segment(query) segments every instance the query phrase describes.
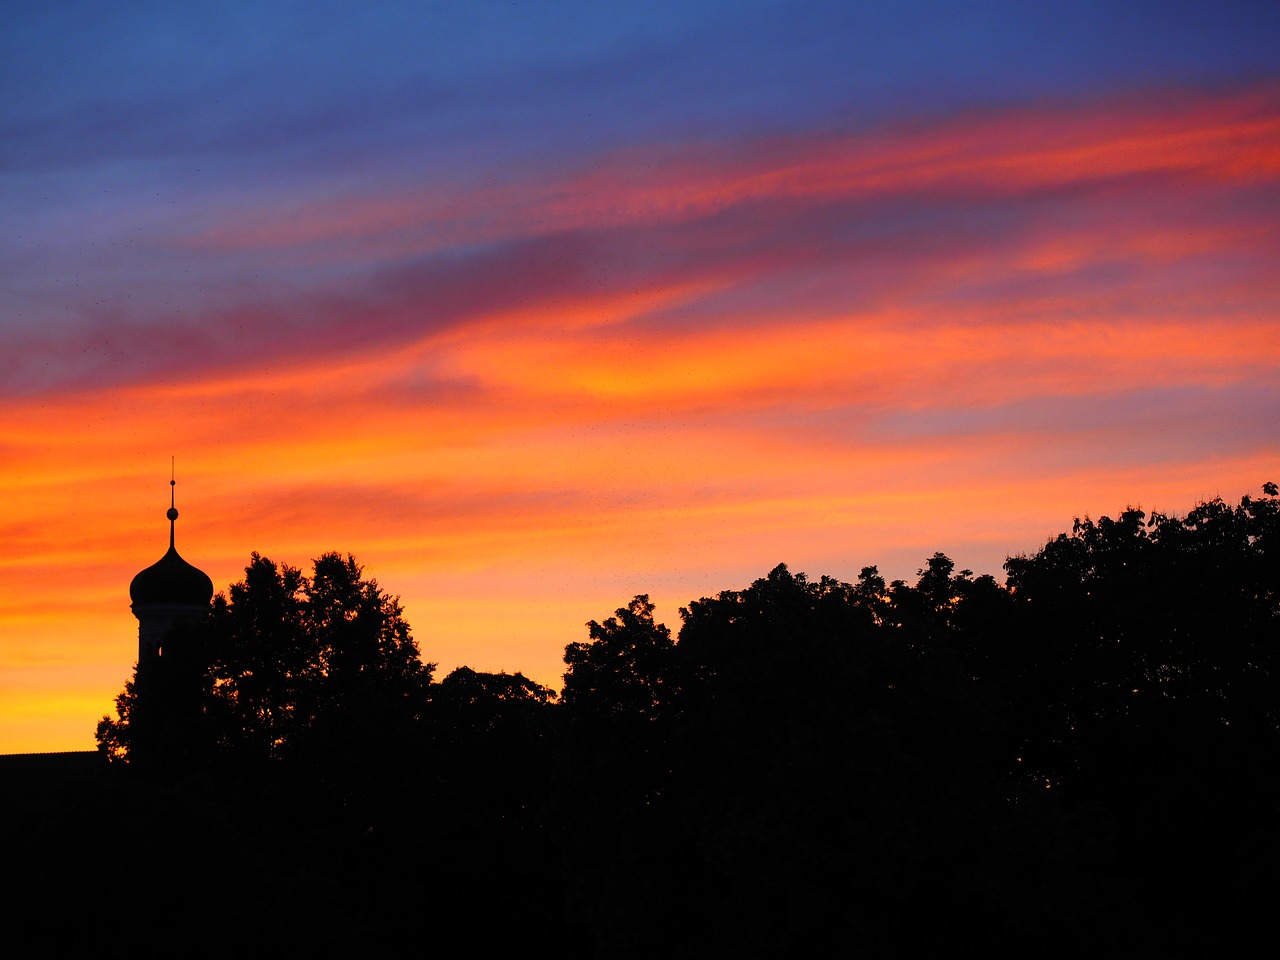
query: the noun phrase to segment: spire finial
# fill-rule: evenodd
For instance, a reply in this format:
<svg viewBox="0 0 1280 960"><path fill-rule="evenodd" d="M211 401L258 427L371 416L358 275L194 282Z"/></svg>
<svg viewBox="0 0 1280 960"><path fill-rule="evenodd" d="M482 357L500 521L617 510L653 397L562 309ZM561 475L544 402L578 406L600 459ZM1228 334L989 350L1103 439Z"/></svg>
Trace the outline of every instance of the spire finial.
<svg viewBox="0 0 1280 960"><path fill-rule="evenodd" d="M170 535L170 549L174 549L175 544L174 523L179 515L176 509L176 477L174 463L174 459L171 455L171 505L166 514L171 526Z"/></svg>

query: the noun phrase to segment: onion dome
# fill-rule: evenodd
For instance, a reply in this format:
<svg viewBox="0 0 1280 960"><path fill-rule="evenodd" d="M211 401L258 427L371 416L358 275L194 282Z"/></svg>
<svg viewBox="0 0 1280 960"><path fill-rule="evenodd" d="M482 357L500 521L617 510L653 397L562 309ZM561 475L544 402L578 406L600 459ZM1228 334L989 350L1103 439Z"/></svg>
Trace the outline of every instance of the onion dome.
<svg viewBox="0 0 1280 960"><path fill-rule="evenodd" d="M173 504L172 488L175 484L171 479L171 505L166 515L170 522L170 542L168 551L159 561L138 573L130 583L130 595L133 606L174 605L207 606L213 597L213 585L211 579L202 571L185 561L176 551L174 527L178 512Z"/></svg>

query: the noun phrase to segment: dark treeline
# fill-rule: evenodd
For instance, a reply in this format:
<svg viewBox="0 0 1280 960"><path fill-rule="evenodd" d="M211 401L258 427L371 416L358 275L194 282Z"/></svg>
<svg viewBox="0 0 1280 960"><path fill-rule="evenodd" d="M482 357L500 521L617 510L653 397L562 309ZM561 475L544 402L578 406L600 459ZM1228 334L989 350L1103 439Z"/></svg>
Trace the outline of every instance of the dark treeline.
<svg viewBox="0 0 1280 960"><path fill-rule="evenodd" d="M974 945L989 952L1073 955L1226 950L1270 920L1280 864L1280 499L1270 483L1261 498L1203 503L1184 518L1126 510L1117 519L1081 520L1034 555L1009 558L1005 584L933 555L912 582L887 582L870 566L852 584L775 569L746 588L690 602L675 637L641 595L567 647L560 695L522 677L460 669L436 681L396 603L348 557L325 555L308 574L254 555L243 580L216 598L207 622L167 645L163 666L137 672L97 732L110 769L90 782L7 792L10 863L34 863L31 875L10 870L5 900L22 918L77 917L48 927L49 938L183 944L196 932L239 949L395 946L588 957L675 956L891 955Z"/></svg>

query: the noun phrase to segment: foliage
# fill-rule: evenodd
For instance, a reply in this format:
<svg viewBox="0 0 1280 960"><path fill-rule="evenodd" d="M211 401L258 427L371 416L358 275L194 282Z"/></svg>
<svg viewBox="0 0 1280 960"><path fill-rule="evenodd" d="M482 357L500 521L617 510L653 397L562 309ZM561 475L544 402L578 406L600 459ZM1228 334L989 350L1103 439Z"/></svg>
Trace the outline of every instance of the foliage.
<svg viewBox="0 0 1280 960"><path fill-rule="evenodd" d="M564 702L576 711L651 719L669 694L672 642L669 629L653 620L654 606L646 595L640 595L602 623L593 620L587 624L590 642L569 643L565 652Z"/></svg>
<svg viewBox="0 0 1280 960"><path fill-rule="evenodd" d="M214 598L208 620L167 645L165 658L140 666L117 700L117 719L103 718L98 727L99 748L115 759L128 760L137 750L140 729L153 730L146 715L164 698L166 722L144 739L184 737L193 760L218 758L235 763L259 763L292 755L317 759L316 753L341 748L350 756L365 750L364 741L383 739L385 725L410 722L420 711L433 665L423 663L397 599L385 594L352 557L329 553L314 560L311 577L254 553L242 579ZM180 714L188 719L175 728L173 718Z"/></svg>
<svg viewBox="0 0 1280 960"><path fill-rule="evenodd" d="M1025 737L1027 758L1049 781L1068 783L1079 777L1111 776L1128 764L1119 754L1128 749L1152 752L1151 736L1177 733L1181 742L1162 749L1190 749L1184 724L1192 724L1198 738L1271 738L1280 724L1277 628L1280 624L1280 502L1269 492L1260 499L1244 498L1235 509L1218 500L1200 504L1183 519L1129 508L1117 519L1077 519L1070 534L1060 534L1034 556L1009 558L1006 566L1017 628L1034 641L1035 652L1010 676L1009 695Z"/></svg>
<svg viewBox="0 0 1280 960"><path fill-rule="evenodd" d="M1032 556L1009 558L1007 584L960 569L941 552L929 557L913 584L886 581L868 566L854 584L793 574L781 565L750 586L689 603L675 643L643 595L566 650L563 810L573 810L573 830L563 839L568 903L593 936L586 950L601 955L664 952L765 954L838 949L848 928L871 954L945 948L958 937L1010 949L1047 936L1067 953L1218 942L1216 926L1187 927L1186 916L1230 915L1243 927L1270 888L1280 841L1271 813L1280 799L1280 663L1280 501L1269 483L1262 498L1200 504L1183 519L1129 508L1116 519L1081 520ZM661 903L663 925L646 922Z"/></svg>
<svg viewBox="0 0 1280 960"><path fill-rule="evenodd" d="M1003 585L934 552L909 584L864 566L853 584L776 568L746 587L689 602L675 638L643 594L566 646L562 696L520 675L458 669L434 684L398 607L349 557L321 556L307 575L254 554L244 580L216 599L208 621L165 651L183 651L156 670L140 670L117 699L119 720L99 724L99 743L107 755L191 770L203 756L237 772L250 792L217 827L247 851L284 843L290 870L346 909L353 943L415 915L405 905L428 899L461 930L484 927L489 945L522 950L527 928L537 923L567 956L873 954L938 953L964 941L1009 954L1034 941L1062 954L1218 950L1225 930L1249 930L1268 914L1280 847L1280 495L1267 483L1260 498L1202 503L1183 518L1128 508L1116 518L1081 519L1034 554L1008 558ZM502 901L509 922L494 928L486 904ZM287 769L289 781L248 775Z"/></svg>
<svg viewBox="0 0 1280 960"><path fill-rule="evenodd" d="M431 786L415 799L424 817L435 823L449 823L448 835L435 841L436 856L447 856L483 884L493 887L489 861L482 850L501 860L509 850L522 849L530 861L518 867L510 862L505 869L510 880L520 868L540 869L546 839L538 816L549 785L555 731L553 705L556 694L519 674L485 673L461 666L432 687L427 718L431 742L420 758L431 765Z"/></svg>
<svg viewBox="0 0 1280 960"><path fill-rule="evenodd" d="M593 643L568 647L565 708L583 733L564 742L573 776L565 802L579 811L566 846L571 902L579 903L598 939L591 948L603 956L668 950L671 925L681 930L680 954L819 952L836 947L831 919L857 903L869 913L902 910L920 894L919 858L931 856L932 883L943 883L960 868L953 854L939 855L931 848L958 829L971 830L1001 799L987 738L990 707L948 650L897 629L895 601L874 568L866 568L856 587L825 577L815 582L780 565L747 588L696 601L680 611L683 624L675 645L643 595L604 624L588 624ZM659 889L669 918L658 930L643 921ZM602 720L623 736L601 737Z"/></svg>

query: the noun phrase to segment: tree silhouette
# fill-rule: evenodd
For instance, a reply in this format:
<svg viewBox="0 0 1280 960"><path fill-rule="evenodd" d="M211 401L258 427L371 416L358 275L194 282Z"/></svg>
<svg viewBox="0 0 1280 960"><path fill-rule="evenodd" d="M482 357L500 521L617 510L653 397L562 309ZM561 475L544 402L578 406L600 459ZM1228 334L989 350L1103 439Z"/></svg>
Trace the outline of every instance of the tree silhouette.
<svg viewBox="0 0 1280 960"><path fill-rule="evenodd" d="M472 930L483 927L493 949L523 949L531 925L550 931L562 956L674 956L940 952L961 941L1008 953L1034 943L1063 954L1222 949L1231 931L1255 930L1269 914L1280 847L1280 495L1267 483L1260 498L1202 503L1182 518L1128 508L1115 518L1083 519L1032 555L1008 558L1005 585L934 552L909 584L864 566L853 584L778 567L746 587L689 602L675 638L643 594L566 646L562 696L519 675L458 669L434 684L398 606L348 555L324 554L308 574L254 555L242 580L216 599L208 621L166 645L166 664L138 671L118 699L118 721L102 720L98 740L107 754L189 773L210 757L216 779L160 783L238 855L259 856L294 886L293 901L320 898L349 943L387 942L415 916L406 904L428 901L456 922L435 944L474 949ZM158 850L187 823L140 817L134 828ZM501 902L507 923L493 926L490 903ZM191 882L216 899L223 883Z"/></svg>
<svg viewBox="0 0 1280 960"><path fill-rule="evenodd" d="M255 552L245 570L245 578L214 598L210 629L216 639L208 667L215 678L215 698L207 706L222 732L222 749L243 758L277 758L311 727L320 704L319 687L323 679L320 644L309 626L305 576L296 568L275 563Z"/></svg>
<svg viewBox="0 0 1280 960"><path fill-rule="evenodd" d="M1010 558L1006 565L1014 625L1026 651L1006 668L1005 697L1026 781L1062 795L1069 808L1138 878L1132 908L1157 931L1177 928L1190 915L1221 917L1223 929L1243 927L1274 882L1271 864L1278 847L1273 812L1280 801L1280 661L1280 506L1274 485L1266 484L1262 499L1245 498L1234 508L1217 499L1199 505L1182 519L1129 507L1117 518L1083 519L1032 556ZM1202 925L1166 940L1170 947L1221 948L1221 934Z"/></svg>
<svg viewBox="0 0 1280 960"><path fill-rule="evenodd" d="M99 748L115 759L134 761L140 732L161 728L165 744L183 738L183 755L236 764L257 764L289 757L315 764L358 763L420 714L434 665L423 663L397 599L387 595L350 555L325 554L313 561L312 576L254 553L242 579L215 597L208 619L167 645L165 658L140 666L117 700L117 719L103 718L98 727Z"/></svg>
<svg viewBox="0 0 1280 960"><path fill-rule="evenodd" d="M669 629L653 620L654 606L647 595L640 595L602 623L593 620L588 623L589 642L570 643L566 648L564 658L568 668L564 678L563 700L576 713L597 713L607 716L652 719L673 692L673 645Z"/></svg>

